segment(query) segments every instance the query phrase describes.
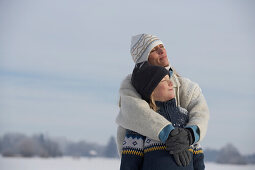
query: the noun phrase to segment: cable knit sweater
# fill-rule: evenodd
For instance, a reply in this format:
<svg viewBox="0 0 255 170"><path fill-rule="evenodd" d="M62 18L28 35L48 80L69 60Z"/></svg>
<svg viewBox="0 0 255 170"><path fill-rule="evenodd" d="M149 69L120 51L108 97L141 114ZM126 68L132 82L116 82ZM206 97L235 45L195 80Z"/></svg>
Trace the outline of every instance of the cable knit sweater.
<svg viewBox="0 0 255 170"><path fill-rule="evenodd" d="M131 83L131 75L128 75L123 81L119 90L120 96L120 111L116 119L116 123L119 125L117 131L117 144L120 155L121 155L122 145L125 137L126 129L129 129L143 135L155 140L160 141L159 135L164 128L168 125L173 124L150 108L147 102L141 99L140 95L135 90ZM193 82L186 78L178 77L174 74L171 78L174 88L176 99L177 105L186 109L189 113L189 121L187 126L191 126L196 125L199 129L200 135L199 142L203 139L206 133L209 117L209 112L207 104L200 88L197 84Z"/></svg>

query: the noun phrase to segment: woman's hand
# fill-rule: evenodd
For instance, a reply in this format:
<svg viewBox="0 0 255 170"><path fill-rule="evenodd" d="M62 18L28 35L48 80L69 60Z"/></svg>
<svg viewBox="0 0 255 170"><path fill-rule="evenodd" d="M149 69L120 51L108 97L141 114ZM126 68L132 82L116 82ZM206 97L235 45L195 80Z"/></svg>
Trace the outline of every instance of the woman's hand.
<svg viewBox="0 0 255 170"><path fill-rule="evenodd" d="M194 141L194 137L192 135L192 130L190 130L187 128L175 128L175 129L171 131L167 140L166 141L166 150L170 152L170 154L174 154L184 150L187 150Z"/></svg>
<svg viewBox="0 0 255 170"><path fill-rule="evenodd" d="M191 163L192 156L192 152L187 149L185 150L184 150L180 152L173 154L175 160L177 165L180 166L185 166L189 165L190 161Z"/></svg>

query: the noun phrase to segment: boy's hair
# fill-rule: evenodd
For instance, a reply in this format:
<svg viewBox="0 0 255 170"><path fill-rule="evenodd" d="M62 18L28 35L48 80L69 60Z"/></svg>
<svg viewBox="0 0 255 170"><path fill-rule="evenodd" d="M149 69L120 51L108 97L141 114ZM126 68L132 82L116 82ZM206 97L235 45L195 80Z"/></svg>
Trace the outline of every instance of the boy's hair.
<svg viewBox="0 0 255 170"><path fill-rule="evenodd" d="M154 91L153 91L150 97L149 104L150 108L154 110L156 113L158 109L158 107L156 105L155 101L153 97L153 95Z"/></svg>

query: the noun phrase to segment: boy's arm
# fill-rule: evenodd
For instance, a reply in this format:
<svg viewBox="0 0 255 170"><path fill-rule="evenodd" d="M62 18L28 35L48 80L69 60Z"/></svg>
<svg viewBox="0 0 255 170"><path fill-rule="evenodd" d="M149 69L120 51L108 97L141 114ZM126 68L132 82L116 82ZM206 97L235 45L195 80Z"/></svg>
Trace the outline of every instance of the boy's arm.
<svg viewBox="0 0 255 170"><path fill-rule="evenodd" d="M173 128L172 124L162 116L150 108L148 103L146 101L142 100L140 96L136 91L132 85L131 82L131 75L128 75L122 83L122 84L119 91L120 93L120 111L116 119L116 123L126 129L129 129L143 135L153 139L156 140L160 140L163 142L166 140L170 132Z"/></svg>
<svg viewBox="0 0 255 170"><path fill-rule="evenodd" d="M124 127L118 126L117 129L117 147L120 158L121 158L122 154L121 156L122 152L123 143L126 133L126 129L122 128Z"/></svg>

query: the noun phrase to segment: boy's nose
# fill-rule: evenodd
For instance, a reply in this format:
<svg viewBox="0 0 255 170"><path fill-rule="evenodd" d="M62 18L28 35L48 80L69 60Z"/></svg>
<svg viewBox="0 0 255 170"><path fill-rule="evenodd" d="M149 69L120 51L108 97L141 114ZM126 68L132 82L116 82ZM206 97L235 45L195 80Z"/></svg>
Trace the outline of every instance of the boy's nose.
<svg viewBox="0 0 255 170"><path fill-rule="evenodd" d="M169 80L168 84L170 85L168 86L173 86L173 84L171 80Z"/></svg>

